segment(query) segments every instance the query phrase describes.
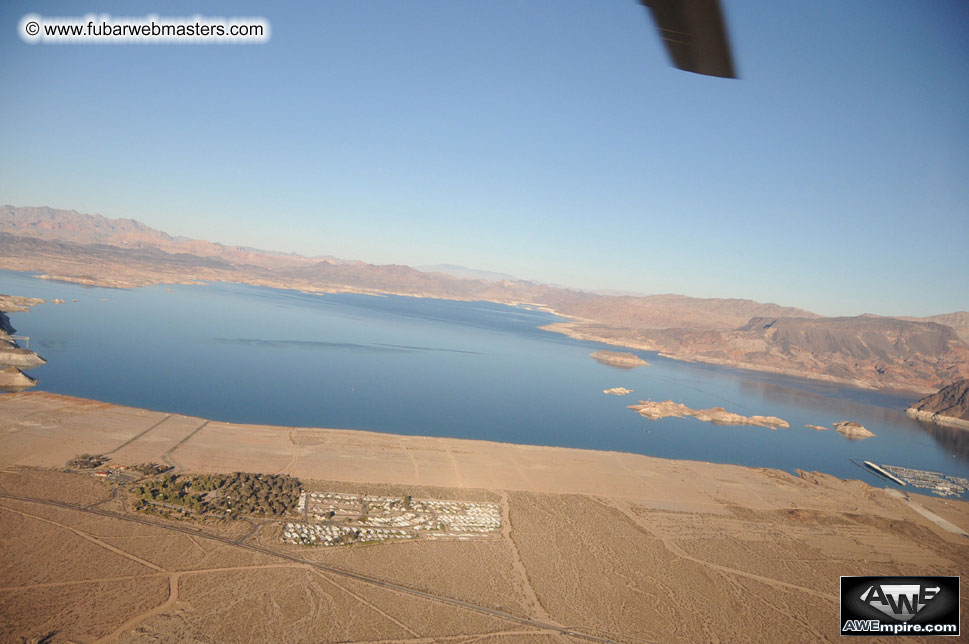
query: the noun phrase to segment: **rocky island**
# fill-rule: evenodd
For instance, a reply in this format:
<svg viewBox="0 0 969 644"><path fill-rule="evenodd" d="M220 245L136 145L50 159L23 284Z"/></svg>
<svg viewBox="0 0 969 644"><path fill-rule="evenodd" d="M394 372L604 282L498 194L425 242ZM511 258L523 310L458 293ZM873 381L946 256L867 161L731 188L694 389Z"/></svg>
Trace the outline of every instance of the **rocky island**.
<svg viewBox="0 0 969 644"><path fill-rule="evenodd" d="M626 369L630 369L641 366L648 366L649 363L643 360L631 352L617 352L605 350L600 350L589 355L600 363Z"/></svg>
<svg viewBox="0 0 969 644"><path fill-rule="evenodd" d="M936 393L922 399L907 409L907 414L912 417L921 420L929 421L937 424L969 429L969 379L960 379L942 388Z"/></svg>
<svg viewBox="0 0 969 644"><path fill-rule="evenodd" d="M612 388L603 390L603 394L616 395L627 395L635 390L628 389L624 387L616 387Z"/></svg>
<svg viewBox="0 0 969 644"><path fill-rule="evenodd" d="M834 428L845 437L849 439L855 440L867 438L875 436L875 434L859 423L852 421L841 421L832 424L832 427L810 424L806 424L805 427L819 431L827 431Z"/></svg>
<svg viewBox="0 0 969 644"><path fill-rule="evenodd" d="M834 428L845 437L851 439L856 440L874 437L875 434L859 423L852 421L841 421L834 423Z"/></svg>
<svg viewBox="0 0 969 644"><path fill-rule="evenodd" d="M789 427L789 422L776 417L755 415L749 417L727 411L721 407L717 407L706 409L692 409L683 404L668 400L662 402L642 401L637 405L632 405L628 407L638 412L643 416L651 420L657 420L669 417L683 417L692 416L699 420L719 425L746 425L759 426L773 429Z"/></svg>

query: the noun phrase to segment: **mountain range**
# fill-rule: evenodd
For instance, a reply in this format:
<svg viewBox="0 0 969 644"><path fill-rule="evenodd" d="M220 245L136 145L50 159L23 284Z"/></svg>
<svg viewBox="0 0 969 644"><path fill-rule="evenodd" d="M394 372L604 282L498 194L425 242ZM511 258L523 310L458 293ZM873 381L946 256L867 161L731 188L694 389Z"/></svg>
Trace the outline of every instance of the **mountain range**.
<svg viewBox="0 0 969 644"><path fill-rule="evenodd" d="M741 299L699 298L670 294L641 296L594 293L514 279L510 276L447 265L429 266L423 270L401 265L378 265L329 257L309 257L173 236L131 219L115 219L44 207L0 206L0 269L43 272L45 277L101 286L131 288L160 283L231 281L316 292L383 293L540 306L569 318L569 322L550 325L546 329L575 337L659 352L672 358L731 365L754 370L785 373L874 388L924 393L969 375L969 312L957 312L924 318L875 316L823 317L803 309Z"/></svg>

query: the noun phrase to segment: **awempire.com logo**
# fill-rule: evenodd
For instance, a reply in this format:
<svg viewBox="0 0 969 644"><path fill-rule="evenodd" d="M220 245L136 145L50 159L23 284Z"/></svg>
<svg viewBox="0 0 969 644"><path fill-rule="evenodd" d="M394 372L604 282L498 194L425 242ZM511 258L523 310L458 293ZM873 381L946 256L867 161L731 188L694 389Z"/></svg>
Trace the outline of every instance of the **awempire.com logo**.
<svg viewBox="0 0 969 644"><path fill-rule="evenodd" d="M883 635L930 635L959 636L960 630L959 577L854 577L842 576L841 581L841 635L858 635L862 636Z"/></svg>

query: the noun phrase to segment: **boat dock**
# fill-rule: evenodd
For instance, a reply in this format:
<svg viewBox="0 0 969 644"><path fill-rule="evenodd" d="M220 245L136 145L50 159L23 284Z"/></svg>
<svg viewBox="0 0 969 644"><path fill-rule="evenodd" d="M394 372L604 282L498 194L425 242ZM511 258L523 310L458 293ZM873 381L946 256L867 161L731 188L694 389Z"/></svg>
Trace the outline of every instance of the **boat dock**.
<svg viewBox="0 0 969 644"><path fill-rule="evenodd" d="M895 476L878 465L870 461L866 460L862 462L867 468L873 471L877 474L892 481L893 482L902 486L908 485L905 481Z"/></svg>
<svg viewBox="0 0 969 644"><path fill-rule="evenodd" d="M854 459L850 459L853 463L877 475L901 486L909 486L929 491L940 496L951 497L961 497L969 494L969 478L937 472L892 465L879 465L867 460L859 462Z"/></svg>

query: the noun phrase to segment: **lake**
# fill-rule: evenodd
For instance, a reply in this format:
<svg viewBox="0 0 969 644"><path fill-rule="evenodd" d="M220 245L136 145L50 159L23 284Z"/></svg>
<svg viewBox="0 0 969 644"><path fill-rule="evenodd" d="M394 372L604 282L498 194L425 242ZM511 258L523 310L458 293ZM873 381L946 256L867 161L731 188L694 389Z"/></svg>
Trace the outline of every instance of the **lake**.
<svg viewBox="0 0 969 644"><path fill-rule="evenodd" d="M848 460L860 459L969 476L969 432L939 427L910 419L903 413L911 399L786 377L670 360L649 352L634 351L651 365L629 370L599 364L588 354L609 347L540 330L539 326L562 319L544 311L482 302L459 302L411 297L346 294L317 295L230 283L161 286L132 290L105 289L41 280L24 273L0 271L0 292L48 299L29 313L10 313L12 324L49 363L30 371L40 390L230 422L355 429L630 452L662 457L778 468L816 470L881 485L882 481ZM790 429L718 426L691 419L648 420L626 407L641 400L668 399L696 408L719 406L744 415L774 415L789 421ZM804 424L826 425L843 420L860 421L877 437L853 442L835 431L808 430ZM629 396L603 395L603 388L633 388Z"/></svg>

